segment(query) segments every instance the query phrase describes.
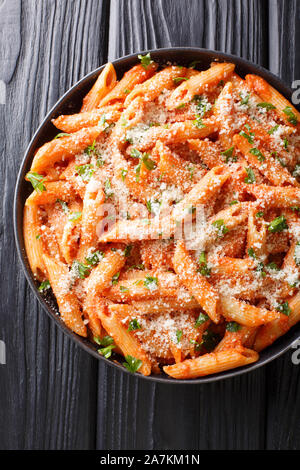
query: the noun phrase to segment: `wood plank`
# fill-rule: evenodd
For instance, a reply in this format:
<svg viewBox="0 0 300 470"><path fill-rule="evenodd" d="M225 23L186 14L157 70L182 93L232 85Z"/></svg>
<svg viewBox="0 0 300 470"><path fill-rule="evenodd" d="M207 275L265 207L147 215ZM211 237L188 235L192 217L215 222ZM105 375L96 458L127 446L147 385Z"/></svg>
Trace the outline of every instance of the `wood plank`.
<svg viewBox="0 0 300 470"><path fill-rule="evenodd" d="M25 150L33 133L48 110L69 87L86 73L106 61L107 33L104 27L107 23L108 3L97 0L69 0L62 2L28 0L22 3L21 30L21 51L7 89L7 105L0 105L0 187L4 189L1 207L1 231L0 260L2 284L0 338L7 343L7 365L0 365L0 397L1 447L7 449L74 449L93 448L95 440L95 400L97 372L97 362L79 348L57 329L38 305L24 278L15 250L12 222L12 208L14 187L18 168Z"/></svg>
<svg viewBox="0 0 300 470"><path fill-rule="evenodd" d="M98 421L97 447L104 449L130 449L134 448L175 449L248 449L262 448L264 443L265 371L261 370L235 379L203 386L189 386L153 385L131 377L123 376L118 371L107 371L105 366L99 365ZM228 2L211 0L189 0L188 4L179 0L114 0L111 4L110 15L108 56L110 60L135 51L167 46L196 46L217 49L239 55L261 64L267 65L267 46L268 42L266 24L267 9L265 3L256 0Z"/></svg>
<svg viewBox="0 0 300 470"><path fill-rule="evenodd" d="M267 404L266 431L266 449L299 449L300 441L300 427L299 423L300 411L298 396L300 388L300 367L292 364L291 357L294 350L292 349L283 356L266 367ZM300 37L299 25L300 17L300 3L296 0L269 0L269 29L270 41L269 49L270 63L269 67L272 72L280 76L288 86L292 86L292 80L300 80L300 57L299 53Z"/></svg>

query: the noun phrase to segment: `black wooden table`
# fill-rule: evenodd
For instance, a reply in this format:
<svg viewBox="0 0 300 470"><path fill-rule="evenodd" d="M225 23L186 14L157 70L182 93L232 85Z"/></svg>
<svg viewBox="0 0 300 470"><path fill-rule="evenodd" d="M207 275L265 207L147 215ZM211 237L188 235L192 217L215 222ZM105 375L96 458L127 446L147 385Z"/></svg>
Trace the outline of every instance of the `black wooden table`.
<svg viewBox="0 0 300 470"><path fill-rule="evenodd" d="M121 373L98 362L80 349L57 329L38 305L26 282L17 257L13 236L12 217L13 194L17 172L25 149L34 131L49 109L68 88L87 73L105 62L135 51L168 46L197 46L236 54L264 66L280 76L290 85L294 79L300 79L300 0L4 0L0 0L0 135L1 241L0 250L1 270L0 339L6 343L6 365L0 365L0 449L276 449L300 449L300 366L292 365L290 352L260 370L237 378L200 386L154 385Z"/></svg>

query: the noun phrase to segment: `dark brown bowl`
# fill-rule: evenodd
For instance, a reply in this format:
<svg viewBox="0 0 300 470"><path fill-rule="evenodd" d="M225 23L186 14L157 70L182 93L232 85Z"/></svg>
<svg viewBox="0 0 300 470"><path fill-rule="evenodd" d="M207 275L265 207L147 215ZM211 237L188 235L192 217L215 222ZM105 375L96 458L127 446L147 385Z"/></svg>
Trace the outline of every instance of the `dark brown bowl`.
<svg viewBox="0 0 300 470"><path fill-rule="evenodd" d="M26 151L17 179L14 202L14 229L17 249L26 277L35 295L46 312L59 327L80 346L96 358L103 361L125 373L129 373L123 366L110 359L106 359L97 352L97 347L88 340L77 335L67 328L59 316L55 299L50 295L45 298L39 292L28 262L23 239L23 208L26 199L32 191L31 185L24 180L25 174L29 171L34 154L37 148L54 137L58 132L50 120L62 114L70 114L79 112L83 98L92 86L104 66L101 66L84 77L68 91L63 96L50 111L35 133ZM200 70L208 68L212 60L228 61L236 64L236 72L243 77L248 73L259 74L288 99L290 100L292 92L280 79L262 67L235 56L205 49L186 47L180 48L170 48L151 50L151 57L156 61L162 64L169 61L181 65L187 65L196 60L199 61L196 68ZM139 374L134 374L145 380L169 384L201 384L239 375L258 368L278 357L289 349L294 341L300 336L300 324L294 327L267 349L261 352L259 361L250 365L193 380L175 380L165 375L145 377ZM138 53L115 60L113 63L119 79L131 67L139 62Z"/></svg>

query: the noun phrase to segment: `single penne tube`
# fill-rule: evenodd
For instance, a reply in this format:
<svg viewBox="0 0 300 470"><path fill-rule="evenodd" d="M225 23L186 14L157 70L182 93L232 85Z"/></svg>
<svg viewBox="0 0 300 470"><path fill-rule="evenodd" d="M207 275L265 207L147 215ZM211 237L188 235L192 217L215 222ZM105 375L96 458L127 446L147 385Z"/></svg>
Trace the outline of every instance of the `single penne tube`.
<svg viewBox="0 0 300 470"><path fill-rule="evenodd" d="M233 143L234 127L234 106L233 87L232 82L227 82L224 86L215 103L213 109L213 113L216 117L219 123L219 138L223 148L226 150L232 147Z"/></svg>
<svg viewBox="0 0 300 470"><path fill-rule="evenodd" d="M167 101L167 108L172 110L181 105L189 102L193 99L195 95L200 95L211 90L214 87L222 80L227 80L233 72L235 65L228 63L221 63L223 64L218 64L206 70L194 75L186 81L184 81L176 88Z"/></svg>
<svg viewBox="0 0 300 470"><path fill-rule="evenodd" d="M108 94L100 101L99 106L106 106L112 104L116 102L123 102L137 86L152 77L157 69L157 65L154 61L145 68L140 64L136 65L127 71L122 78Z"/></svg>
<svg viewBox="0 0 300 470"><path fill-rule="evenodd" d="M255 341L253 347L255 351L259 352L266 348L267 346L271 345L274 341L287 332L290 328L288 318L287 316L281 315L281 317L260 327L256 336Z"/></svg>
<svg viewBox="0 0 300 470"><path fill-rule="evenodd" d="M214 350L214 352L222 351L228 349L241 349L244 345L246 348L251 347L247 345L253 341L257 331L257 327L240 326L237 332L226 330L225 334L221 341L218 344Z"/></svg>
<svg viewBox="0 0 300 470"><path fill-rule="evenodd" d="M64 259L68 265L72 264L76 257L78 249L78 240L80 236L80 224L81 216L82 204L77 202L78 201L74 201L69 204L68 221L64 225L63 232L59 244L61 253ZM76 220L71 220L73 216Z"/></svg>
<svg viewBox="0 0 300 470"><path fill-rule="evenodd" d="M267 230L266 223L256 216L257 212L257 209L253 207L249 208L248 219L247 242L247 255L253 251L253 252L257 258L261 258L265 259L267 255L267 248L266 244L267 240Z"/></svg>
<svg viewBox="0 0 300 470"><path fill-rule="evenodd" d="M263 102L267 102L275 106L275 110L281 118L283 120L290 126L297 126L299 122L300 118L300 114L298 110L285 98L280 93L261 77L253 74L248 74L245 78L247 84L250 89L254 91L261 98Z"/></svg>
<svg viewBox="0 0 300 470"><path fill-rule="evenodd" d="M202 139L212 134L218 130L218 128L214 119L203 119L202 124L199 126L194 120L189 120L182 122L176 122L168 124L165 126L152 126L149 130L144 132L142 138L134 144L135 148L141 151L144 151L154 146L158 140L163 141L166 145L184 142L189 139Z"/></svg>
<svg viewBox="0 0 300 470"><path fill-rule="evenodd" d="M178 277L174 273L159 272L152 276L146 275L142 278L121 280L107 290L106 290L104 295L108 297L111 300L118 302L122 301L127 303L136 300L156 299L160 297L176 298L178 296L180 284Z"/></svg>
<svg viewBox="0 0 300 470"><path fill-rule="evenodd" d="M199 308L199 303L192 296L188 295L182 295L182 291L177 291L177 298L170 298L142 300L132 301L132 305L135 310L139 312L140 315L150 315L156 313L170 313L176 311L185 311L191 309L191 310Z"/></svg>
<svg viewBox="0 0 300 470"><path fill-rule="evenodd" d="M93 109L97 108L103 98L116 86L117 82L117 78L116 73L114 67L111 63L107 63L104 68L101 72L97 79L95 83L87 95L84 97L81 112L91 111Z"/></svg>
<svg viewBox="0 0 300 470"><path fill-rule="evenodd" d="M75 155L80 153L93 143L98 137L103 130L103 127L99 126L94 126L96 127L85 128L68 136L64 136L60 138L54 139L40 147L34 157L31 168L31 172L42 172L57 162L65 160Z"/></svg>
<svg viewBox="0 0 300 470"><path fill-rule="evenodd" d="M90 275L85 282L85 288L88 295L92 294L99 295L107 288L112 284L113 276L118 275L118 274L124 265L126 260L125 255L123 250L119 249L113 250L109 249L106 250L102 259L96 267L92 271Z"/></svg>
<svg viewBox="0 0 300 470"><path fill-rule="evenodd" d="M275 208L289 208L300 204L300 189L288 186L284 187L274 186L269 186L265 184L255 185L257 184L245 184L244 188L246 192L255 196L259 202L262 207L266 205L268 209Z"/></svg>
<svg viewBox="0 0 300 470"><path fill-rule="evenodd" d="M199 165L190 163L177 156L162 142L158 141L152 152L158 156L158 168L161 174L162 181L170 184L174 184L182 189L183 192L188 192L192 189L196 182L200 180L204 176L205 172Z"/></svg>
<svg viewBox="0 0 300 470"><path fill-rule="evenodd" d="M230 296L220 295L220 303L223 316L229 321L234 321L243 325L251 327L258 326L272 321L273 320L280 318L280 313L274 310L271 311L264 308L254 306Z"/></svg>
<svg viewBox="0 0 300 470"><path fill-rule="evenodd" d="M41 281L45 276L46 271L43 259L43 243L41 239L40 224L38 212L38 207L34 205L30 206L25 205L24 210L23 229L23 233L25 245L26 252L30 266L35 278Z"/></svg>
<svg viewBox="0 0 300 470"><path fill-rule="evenodd" d="M200 305L214 322L218 323L220 319L219 300L219 296L217 292L214 288L208 281L206 277L197 272L197 267L186 249L183 241L177 241L173 262L175 272L177 273L182 284L198 302Z"/></svg>
<svg viewBox="0 0 300 470"><path fill-rule="evenodd" d="M103 125L105 127L110 124L118 121L121 115L120 106L115 105L113 106L109 106L102 108L70 115L62 115L52 120L53 124L59 129L66 133L71 133L76 132L83 128L86 128ZM101 119L103 120L103 124L101 123Z"/></svg>
<svg viewBox="0 0 300 470"><path fill-rule="evenodd" d="M116 311L110 310L110 305L107 312L102 309L96 310L103 326L109 335L113 338L115 343L120 349L125 357L129 355L142 361L142 366L137 370L144 375L150 375L151 371L151 364L150 359L143 349L138 341L134 336L123 324L121 320L123 315L117 313ZM126 314L126 305L119 306L122 310L123 314Z"/></svg>
<svg viewBox="0 0 300 470"><path fill-rule="evenodd" d="M69 328L80 336L86 337L87 335L86 327L83 322L79 302L74 292L70 287L71 281L68 266L44 254L43 257L44 262L47 271L50 284L57 301L59 307L59 311L62 319Z"/></svg>
<svg viewBox="0 0 300 470"><path fill-rule="evenodd" d="M295 178L294 179L287 169L283 167L278 160L273 158L270 153L254 145L256 143L250 144L246 138L240 135L235 135L233 138L233 143L243 154L249 163L267 177L270 182L275 185L282 185L290 184L294 186L299 186Z"/></svg>
<svg viewBox="0 0 300 470"><path fill-rule="evenodd" d="M84 262L86 257L91 250L95 251L98 243L97 227L103 216L101 213L100 208L105 200L105 196L104 192L97 181L91 180L87 186L83 202L81 221L81 233L79 246L78 259Z"/></svg>
<svg viewBox="0 0 300 470"><path fill-rule="evenodd" d="M99 311L105 309L106 303L105 299L99 296L95 295L89 295L91 296L86 296L83 302L83 313L84 317L88 320L88 326L93 336L101 339L104 335L104 331L101 324L100 318Z"/></svg>
<svg viewBox="0 0 300 470"><path fill-rule="evenodd" d="M185 68L174 66L170 66L165 68L141 84L136 86L133 91L129 94L125 100L125 107L127 107L132 101L138 97L143 97L147 101L152 101L156 99L164 89L165 90L171 89L175 87L175 83L174 79L185 76L187 69Z"/></svg>
<svg viewBox="0 0 300 470"><path fill-rule="evenodd" d="M39 205L43 205L54 204L58 199L67 202L75 198L75 193L71 185L67 182L62 180L63 181L47 182L43 183L45 190L41 191L34 190L25 202L26 206Z"/></svg>
<svg viewBox="0 0 300 470"><path fill-rule="evenodd" d="M165 373L176 379L191 379L207 375L223 372L223 371L239 367L250 364L258 360L258 353L249 349L244 348L240 350L234 349L227 349L223 351L209 353L194 359L188 359L180 363L163 367Z"/></svg>
<svg viewBox="0 0 300 470"><path fill-rule="evenodd" d="M188 144L190 149L198 153L199 156L205 165L207 165L209 169L211 169L216 166L224 164L224 159L221 154L221 150L218 144L207 140L195 139L189 139Z"/></svg>

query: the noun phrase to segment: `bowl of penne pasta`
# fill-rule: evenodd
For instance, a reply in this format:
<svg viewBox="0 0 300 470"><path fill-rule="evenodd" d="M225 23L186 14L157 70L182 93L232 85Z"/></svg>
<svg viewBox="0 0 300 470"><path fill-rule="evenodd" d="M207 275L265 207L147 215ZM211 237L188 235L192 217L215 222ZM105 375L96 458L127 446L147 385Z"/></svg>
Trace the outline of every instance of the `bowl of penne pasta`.
<svg viewBox="0 0 300 470"><path fill-rule="evenodd" d="M202 383L221 379L250 371L270 361L289 349L299 335L300 303L300 113L291 100L291 90L280 80L265 69L237 57L197 48L171 48L133 54L102 66L85 77L69 90L51 110L32 138L21 166L16 187L14 210L15 235L19 255L28 281L44 309L61 329L92 355L127 373L165 383Z"/></svg>

